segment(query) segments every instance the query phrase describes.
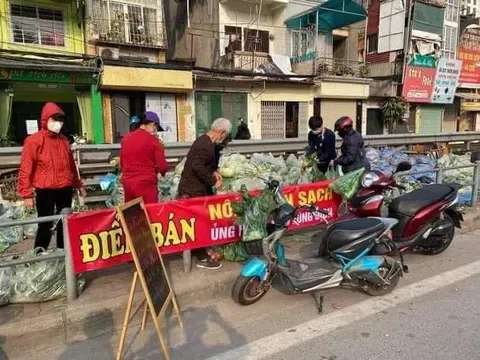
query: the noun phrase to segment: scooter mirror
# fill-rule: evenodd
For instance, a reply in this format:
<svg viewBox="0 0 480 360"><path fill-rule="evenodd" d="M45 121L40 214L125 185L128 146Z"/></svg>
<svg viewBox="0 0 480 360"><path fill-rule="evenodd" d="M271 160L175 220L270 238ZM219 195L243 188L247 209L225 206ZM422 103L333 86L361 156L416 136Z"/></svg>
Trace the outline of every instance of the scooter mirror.
<svg viewBox="0 0 480 360"><path fill-rule="evenodd" d="M403 161L398 164L395 173L401 172L405 172L411 170L412 166L409 161Z"/></svg>

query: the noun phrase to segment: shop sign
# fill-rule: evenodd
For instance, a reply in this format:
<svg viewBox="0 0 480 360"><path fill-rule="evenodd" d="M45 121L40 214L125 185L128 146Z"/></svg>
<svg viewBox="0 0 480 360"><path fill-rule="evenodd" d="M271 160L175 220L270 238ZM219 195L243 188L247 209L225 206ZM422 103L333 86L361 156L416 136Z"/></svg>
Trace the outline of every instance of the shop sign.
<svg viewBox="0 0 480 360"><path fill-rule="evenodd" d="M416 103L429 103L432 96L435 75L437 69L428 67L414 66L407 65L406 69L403 87L402 96L407 102Z"/></svg>
<svg viewBox="0 0 480 360"><path fill-rule="evenodd" d="M202 198L196 198L146 205L147 212L150 221L154 239L162 254L176 253L191 249L215 246L238 241L245 230L244 226L236 224L236 219L231 206L232 202L239 200L240 194L229 194ZM118 215L114 209L84 212L71 215L68 220L68 225L74 269L76 273L100 269L128 262L132 259L131 251L125 238L125 234L120 222ZM330 181L289 187L285 187L283 191L288 201L294 205L316 204L330 214L328 216L306 212L300 212L290 225L290 229L299 229L319 225L323 216L332 221L337 215L337 211L341 200L329 187Z"/></svg>
<svg viewBox="0 0 480 360"><path fill-rule="evenodd" d="M462 34L457 52L457 58L463 62L459 80L459 87L466 88L480 88L480 28L469 28L467 27Z"/></svg>
<svg viewBox="0 0 480 360"><path fill-rule="evenodd" d="M78 84L90 84L92 81L92 73L79 73L55 71L32 70L24 69L0 69L0 80L9 81L29 82L46 83Z"/></svg>
<svg viewBox="0 0 480 360"><path fill-rule="evenodd" d="M434 87L432 94L431 103L442 104L452 104L454 100L462 65L462 60L451 60L444 58L440 58L435 78Z"/></svg>

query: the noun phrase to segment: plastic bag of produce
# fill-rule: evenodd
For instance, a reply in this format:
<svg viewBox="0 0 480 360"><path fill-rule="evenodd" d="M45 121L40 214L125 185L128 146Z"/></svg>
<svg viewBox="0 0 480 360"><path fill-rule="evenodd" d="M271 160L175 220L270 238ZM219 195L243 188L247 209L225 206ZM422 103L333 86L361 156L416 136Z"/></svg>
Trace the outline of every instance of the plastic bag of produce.
<svg viewBox="0 0 480 360"><path fill-rule="evenodd" d="M66 296L65 262L63 258L29 263L15 266L13 270L14 278L13 290L11 299L11 303L19 303L42 302L61 298ZM82 277L77 277L77 290L82 293L86 280ZM64 254L64 250L57 249L42 253L34 256L43 256L54 253ZM33 252L28 254L32 256Z"/></svg>
<svg viewBox="0 0 480 360"><path fill-rule="evenodd" d="M330 184L330 188L335 192L340 195L347 200L350 199L357 190L359 186L361 178L365 170L364 168L360 168L360 169L350 172L340 177Z"/></svg>
<svg viewBox="0 0 480 360"><path fill-rule="evenodd" d="M0 228L0 252L5 251L12 244L20 242L23 238L23 226L16 226L14 227L4 227ZM23 206L18 206L14 204L2 204L0 211L0 223L11 222L9 221L17 220L21 217L23 208Z"/></svg>
<svg viewBox="0 0 480 360"><path fill-rule="evenodd" d="M11 268L0 268L0 306L5 305L10 303L13 291L14 280L13 275Z"/></svg>
<svg viewBox="0 0 480 360"><path fill-rule="evenodd" d="M23 225L23 236L26 238L31 238L36 236L36 233L38 229L38 224L31 224L27 225ZM24 210L20 219L21 220L25 220L37 217L37 213L33 210Z"/></svg>
<svg viewBox="0 0 480 360"><path fill-rule="evenodd" d="M110 187L111 186L117 182L118 182L118 177L115 175L111 174L107 174L107 175L100 177L99 180L101 190L104 191L108 190Z"/></svg>
<svg viewBox="0 0 480 360"><path fill-rule="evenodd" d="M177 175L181 175L183 171L186 162L186 158L183 158L179 164L175 167L174 173Z"/></svg>
<svg viewBox="0 0 480 360"><path fill-rule="evenodd" d="M329 166L328 169L325 174L325 178L328 180L333 180L337 179L339 175L337 170L336 170L335 166Z"/></svg>
<svg viewBox="0 0 480 360"><path fill-rule="evenodd" d="M106 201L107 208L108 207L114 207L124 203L124 193L123 186L119 183L121 182L117 182L111 186L109 192L109 197Z"/></svg>
<svg viewBox="0 0 480 360"><path fill-rule="evenodd" d="M224 245L223 249L223 255L225 260L233 262L240 262L244 261L248 259L248 254L247 254L243 245L241 242L236 242L238 243L233 243Z"/></svg>
<svg viewBox="0 0 480 360"><path fill-rule="evenodd" d="M378 162L380 159L380 155L379 151L374 148L367 148L365 151L365 156L366 158L372 166L373 166L378 163Z"/></svg>

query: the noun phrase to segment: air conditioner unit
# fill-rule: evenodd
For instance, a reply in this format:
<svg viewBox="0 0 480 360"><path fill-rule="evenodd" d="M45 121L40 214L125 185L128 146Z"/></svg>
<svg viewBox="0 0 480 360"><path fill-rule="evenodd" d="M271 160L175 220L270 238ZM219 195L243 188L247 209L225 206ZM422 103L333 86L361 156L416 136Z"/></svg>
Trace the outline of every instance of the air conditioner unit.
<svg viewBox="0 0 480 360"><path fill-rule="evenodd" d="M105 59L118 60L119 58L119 50L118 48L104 47L98 47L98 50L99 56Z"/></svg>

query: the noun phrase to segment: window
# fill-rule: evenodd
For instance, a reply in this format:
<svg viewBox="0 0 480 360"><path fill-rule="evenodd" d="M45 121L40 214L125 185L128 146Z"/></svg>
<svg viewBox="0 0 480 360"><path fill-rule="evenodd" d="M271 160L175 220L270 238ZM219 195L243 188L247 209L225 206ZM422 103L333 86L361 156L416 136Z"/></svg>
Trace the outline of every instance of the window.
<svg viewBox="0 0 480 360"><path fill-rule="evenodd" d="M130 0L125 2L118 0L93 0L93 26L95 33L101 41L133 44L137 45L160 46L164 46L164 31L163 16L161 4L158 0Z"/></svg>
<svg viewBox="0 0 480 360"><path fill-rule="evenodd" d="M459 19L458 20L459 12L459 6L460 0L447 0L446 5L446 20L452 22L458 23Z"/></svg>
<svg viewBox="0 0 480 360"><path fill-rule="evenodd" d="M225 26L225 34L228 39L228 43L226 48L225 49L225 53L229 53L233 51L242 51L242 28L240 27L229 26Z"/></svg>
<svg viewBox="0 0 480 360"><path fill-rule="evenodd" d="M367 52L370 53L376 53L378 48L378 34L374 34L372 35L368 35L367 40Z"/></svg>
<svg viewBox="0 0 480 360"><path fill-rule="evenodd" d="M313 52L315 47L314 42L315 38L311 32L305 31L293 30L291 33L292 44L291 53L291 57L294 58L303 56L311 52Z"/></svg>
<svg viewBox="0 0 480 360"><path fill-rule="evenodd" d="M269 32L260 30L252 29L244 29L244 51L251 52L256 52L269 53Z"/></svg>
<svg viewBox="0 0 480 360"><path fill-rule="evenodd" d="M457 40L458 28L446 25L445 24L444 29L442 48L442 53L444 57L451 59L455 59L456 55Z"/></svg>
<svg viewBox="0 0 480 360"><path fill-rule="evenodd" d="M59 10L40 7L11 4L10 10L11 12L11 25L13 42L25 44L35 44L39 45L65 47L65 26L63 12Z"/></svg>

